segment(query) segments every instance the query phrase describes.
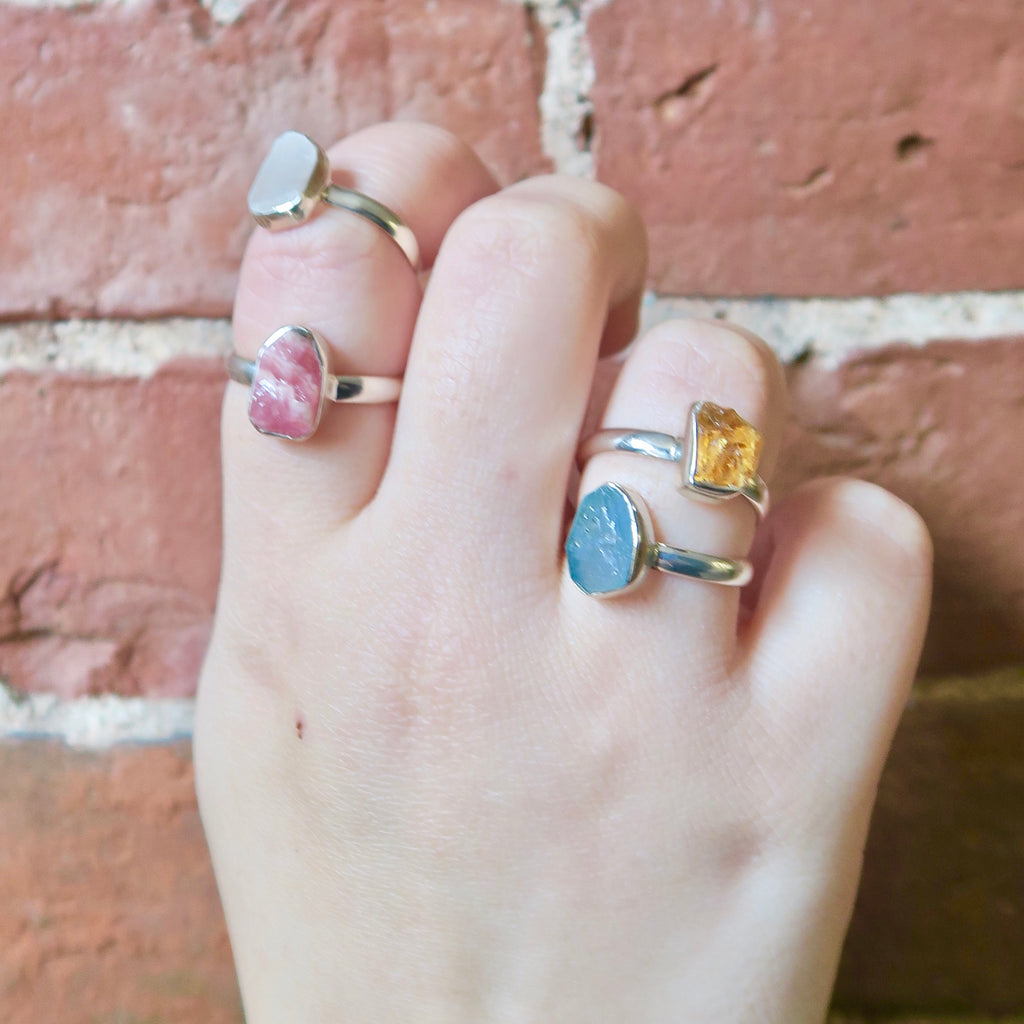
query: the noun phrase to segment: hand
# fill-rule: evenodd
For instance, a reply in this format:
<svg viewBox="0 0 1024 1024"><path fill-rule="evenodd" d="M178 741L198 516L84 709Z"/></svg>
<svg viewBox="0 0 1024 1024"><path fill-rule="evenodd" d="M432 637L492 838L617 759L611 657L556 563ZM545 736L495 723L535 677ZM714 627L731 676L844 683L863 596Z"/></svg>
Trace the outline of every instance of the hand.
<svg viewBox="0 0 1024 1024"><path fill-rule="evenodd" d="M499 189L474 155L448 134L424 126L392 124L355 134L331 150L332 166L409 223L432 272L424 293L398 247L366 219L329 209L289 232L255 232L243 265L235 315L236 348L251 360L265 337L285 323L304 323L324 336L332 372L405 376L398 406L328 406L315 437L301 444L258 435L246 420L246 388L230 383L223 408L225 553L216 625L200 688L195 752L200 800L250 1023L519 1022L793 1024L822 1021L854 896L875 785L917 661L929 602L930 544L917 514L873 485L845 480L819 481L784 498L760 527L747 501L704 504L677 492L675 467L627 454L599 454L587 463L577 492L573 466L600 356L621 350L633 337L646 264L645 229L624 198L596 183L548 176ZM631 348L602 415L603 425L679 432L690 404L704 398L736 409L765 435L761 472L770 480L786 413L781 370L763 343L727 325L687 321L659 325ZM609 479L629 487L649 504L658 539L719 556L743 557L753 545L758 575L741 602L738 590L654 572L633 592L602 602L580 592L568 577L563 550L566 504Z"/></svg>

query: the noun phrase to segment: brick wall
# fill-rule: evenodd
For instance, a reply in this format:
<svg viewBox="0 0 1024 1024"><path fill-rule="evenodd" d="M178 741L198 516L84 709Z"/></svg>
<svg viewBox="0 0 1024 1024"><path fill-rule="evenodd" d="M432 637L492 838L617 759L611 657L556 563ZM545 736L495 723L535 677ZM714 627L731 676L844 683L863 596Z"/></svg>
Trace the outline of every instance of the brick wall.
<svg viewBox="0 0 1024 1024"><path fill-rule="evenodd" d="M640 204L654 241L648 322L682 311L732 318L764 334L787 363L795 408L776 492L823 471L875 479L918 506L937 540L937 593L922 675L883 782L863 883L836 990L837 1021L1024 1021L1024 398L1024 10L1018 0L844 2L840 0L432 0L94 0L82 3L0 0L0 676L11 686L0 700L0 1017L9 1024L240 1021L230 957L191 790L190 699L208 631L219 556L218 407L233 281L248 227L243 194L268 141L289 126L328 141L381 118L429 118L466 136L506 181L551 167L608 181Z"/></svg>

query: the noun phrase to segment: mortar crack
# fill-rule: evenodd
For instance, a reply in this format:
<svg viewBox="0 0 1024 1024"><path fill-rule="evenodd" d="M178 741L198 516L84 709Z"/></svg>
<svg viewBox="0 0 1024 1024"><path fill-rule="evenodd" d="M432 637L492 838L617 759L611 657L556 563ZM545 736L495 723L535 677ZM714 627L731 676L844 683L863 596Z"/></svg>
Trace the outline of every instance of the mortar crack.
<svg viewBox="0 0 1024 1024"><path fill-rule="evenodd" d="M33 627L24 630L18 629L0 636L0 646L29 642L44 639L55 639L73 642L88 643L112 643L120 647L125 646L126 640L102 634L97 634L86 632L80 633L73 631L66 632L56 628L46 627ZM127 643L130 648L133 642L130 638Z"/></svg>
<svg viewBox="0 0 1024 1024"><path fill-rule="evenodd" d="M784 184L784 188L793 196L801 197L813 194L831 185L835 179L835 174L828 165L820 165L809 172L803 180Z"/></svg>
<svg viewBox="0 0 1024 1024"><path fill-rule="evenodd" d="M0 643L26 632L22 628L23 613L22 603L26 595L42 578L56 569L59 560L53 560L41 564L26 574L13 576L8 583L7 592L0 604Z"/></svg>
<svg viewBox="0 0 1024 1024"><path fill-rule="evenodd" d="M655 101L655 105L659 106L673 99L679 99L697 95L699 88L713 76L718 69L718 64L714 63L687 76L677 87L662 94Z"/></svg>

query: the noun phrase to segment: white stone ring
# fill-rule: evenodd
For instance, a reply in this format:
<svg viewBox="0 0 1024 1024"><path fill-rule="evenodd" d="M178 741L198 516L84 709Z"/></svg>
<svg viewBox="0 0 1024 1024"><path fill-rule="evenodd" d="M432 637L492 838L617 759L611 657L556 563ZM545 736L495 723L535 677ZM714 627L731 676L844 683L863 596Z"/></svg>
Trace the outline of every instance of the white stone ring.
<svg viewBox="0 0 1024 1024"><path fill-rule="evenodd" d="M743 586L752 578L752 564L743 559L722 558L668 545L655 541L648 511L641 498L616 483L605 483L585 496L579 504L565 544L570 577L578 588L587 595L602 598L624 593L637 585L649 568L702 581L731 586Z"/></svg>
<svg viewBox="0 0 1024 1024"><path fill-rule="evenodd" d="M341 403L365 404L393 402L399 397L402 381L398 378L366 376L338 376L327 372L325 346L312 330L300 325L287 325L272 333L262 345L254 362L232 352L226 361L230 379L251 386L248 413L250 423L261 433L296 441L306 440L315 433L320 420L325 400Z"/></svg>
<svg viewBox="0 0 1024 1024"><path fill-rule="evenodd" d="M401 218L386 206L360 192L330 183L331 170L327 154L315 141L298 131L286 131L275 140L256 174L248 194L249 212L260 226L273 230L285 229L306 222L321 201L331 206L357 214L383 230L402 250L414 270L419 270L419 246L414 234Z"/></svg>
<svg viewBox="0 0 1024 1024"><path fill-rule="evenodd" d="M692 405L688 419L688 427L683 437L647 430L610 429L600 430L586 439L580 447L579 460L581 464L597 453L615 451L634 453L680 464L680 490L711 501L720 501L740 495L746 498L762 518L769 511L768 487L756 471L764 441L760 432L732 409L703 400Z"/></svg>

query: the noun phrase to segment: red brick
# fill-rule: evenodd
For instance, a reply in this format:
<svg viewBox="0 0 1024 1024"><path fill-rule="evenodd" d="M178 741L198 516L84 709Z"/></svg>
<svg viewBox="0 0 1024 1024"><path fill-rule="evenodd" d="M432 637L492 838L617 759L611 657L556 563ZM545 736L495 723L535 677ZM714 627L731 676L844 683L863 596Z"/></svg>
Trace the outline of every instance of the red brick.
<svg viewBox="0 0 1024 1024"><path fill-rule="evenodd" d="M926 519L936 545L934 602L924 666L936 672L1024 662L1024 452L1024 338L985 342L936 342L921 348L892 346L851 359L833 371L812 360L789 367L793 414L777 475L776 493L780 494L801 479L834 472L877 481L916 507Z"/></svg>
<svg viewBox="0 0 1024 1024"><path fill-rule="evenodd" d="M219 570L220 542L219 406L226 376L215 359L173 362L151 379L15 374L0 378L0 473L7 501L15 501L0 520L0 676L23 690L53 690L66 696L99 691L180 695L192 692L208 635Z"/></svg>
<svg viewBox="0 0 1024 1024"><path fill-rule="evenodd" d="M878 1011L900 1009L1019 1013L1024 999L1024 856L1024 675L1018 672L1017 695L980 700L923 698L907 710L884 776L866 851L865 870L837 981L836 1004ZM967 679L963 687L965 696L981 687Z"/></svg>
<svg viewBox="0 0 1024 1024"><path fill-rule="evenodd" d="M752 0L740 3L681 3L676 0L616 0L593 13L587 26L597 69L593 93L598 176L635 200L646 216L654 243L653 284L663 293L836 295L1024 286L1024 119L1024 33L1016 0L977 0L968 4L938 4L924 0L897 0L884 4Z"/></svg>
<svg viewBox="0 0 1024 1024"><path fill-rule="evenodd" d="M525 11L516 4L480 4L472 0L438 0L427 8L413 0L317 0L300 4L257 0L234 25L218 26L195 0L89 5L66 9L0 4L0 136L4 141L0 202L4 244L0 251L0 316L222 314L230 310L236 272L249 226L243 197L271 138L287 127L305 130L326 144L368 123L391 118L432 120L459 132L510 180L546 165L539 149L537 101Z"/></svg>
<svg viewBox="0 0 1024 1024"><path fill-rule="evenodd" d="M195 803L188 745L123 747L99 754L75 753L55 742L0 743L0 943L0 1018L7 1024L119 1024L135 1021L241 1024L242 1016L227 937Z"/></svg>

